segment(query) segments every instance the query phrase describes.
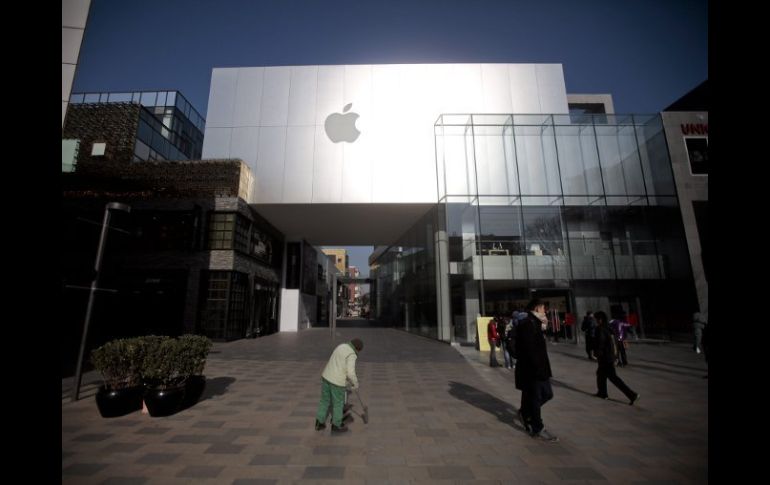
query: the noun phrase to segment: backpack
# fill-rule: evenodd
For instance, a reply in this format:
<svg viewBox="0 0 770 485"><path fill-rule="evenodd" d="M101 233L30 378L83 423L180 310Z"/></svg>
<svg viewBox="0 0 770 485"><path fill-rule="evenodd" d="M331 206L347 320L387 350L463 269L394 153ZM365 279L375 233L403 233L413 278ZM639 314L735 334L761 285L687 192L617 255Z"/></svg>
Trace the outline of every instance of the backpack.
<svg viewBox="0 0 770 485"><path fill-rule="evenodd" d="M618 359L618 352L617 343L615 338L610 338L612 349L613 362L616 362Z"/></svg>
<svg viewBox="0 0 770 485"><path fill-rule="evenodd" d="M496 328L498 336L499 339L503 339L505 334L505 329L506 325L504 320L501 318L496 321Z"/></svg>

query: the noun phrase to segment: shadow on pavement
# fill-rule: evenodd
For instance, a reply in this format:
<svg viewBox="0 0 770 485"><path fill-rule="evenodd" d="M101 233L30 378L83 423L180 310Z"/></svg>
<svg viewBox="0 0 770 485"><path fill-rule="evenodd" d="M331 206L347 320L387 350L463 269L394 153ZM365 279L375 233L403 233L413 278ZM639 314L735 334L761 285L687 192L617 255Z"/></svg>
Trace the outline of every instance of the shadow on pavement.
<svg viewBox="0 0 770 485"><path fill-rule="evenodd" d="M570 390L574 392L583 394L591 397L595 397L593 393L582 390L555 379L551 378L551 383L556 387L564 388Z"/></svg>
<svg viewBox="0 0 770 485"><path fill-rule="evenodd" d="M672 369L640 364L636 363L641 361L652 362L656 362L667 366L683 368L701 372L706 369L701 370L696 368L673 364L667 362L657 361L652 361L643 359L633 360L633 355L628 356L630 361L628 367L642 371L647 370L677 375L686 376L697 377L696 373ZM590 361L584 356L575 355L565 352L553 351L553 353L559 354L559 355L593 364L594 369L596 366L596 361ZM553 350L549 348L549 353Z"/></svg>
<svg viewBox="0 0 770 485"><path fill-rule="evenodd" d="M227 392L227 388L237 380L231 377L218 377L213 379L207 379L203 394L199 400L201 402L212 397L223 395Z"/></svg>
<svg viewBox="0 0 770 485"><path fill-rule="evenodd" d="M526 433L523 427L519 424L517 415L518 409L512 405L499 399L492 395L465 384L453 381L449 381L450 387L449 394L497 417L498 420L521 432Z"/></svg>
<svg viewBox="0 0 770 485"><path fill-rule="evenodd" d="M637 360L640 362L645 362L670 366L698 372L702 372L705 368L705 360L704 363L704 367L699 367L684 365L661 361L656 360L642 359L641 358Z"/></svg>

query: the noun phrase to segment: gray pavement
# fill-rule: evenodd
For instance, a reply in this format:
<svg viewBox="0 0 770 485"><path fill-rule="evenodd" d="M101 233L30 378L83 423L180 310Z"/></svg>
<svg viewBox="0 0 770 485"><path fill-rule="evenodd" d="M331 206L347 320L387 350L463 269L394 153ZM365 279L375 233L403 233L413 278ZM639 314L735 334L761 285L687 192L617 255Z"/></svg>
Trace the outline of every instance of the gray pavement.
<svg viewBox="0 0 770 485"><path fill-rule="evenodd" d="M171 417L153 418L138 412L119 418L101 419L93 397L100 378L93 373L85 374L81 401L69 403L70 379L62 381L62 484L251 484L324 483L379 484L418 483L674 484L707 483L708 466L708 383L705 362L684 344L648 345L631 343L628 353L630 365L617 372L643 398L633 407L612 384L608 384L610 400L595 399L595 362L587 359L581 346L567 343L549 344L555 398L542 408L546 428L561 438L559 443L542 442L526 435L516 417L521 393L514 388L512 371L487 367L488 354L469 347L456 347L389 328L340 328L333 339L328 328L276 334L257 339L215 344L206 366L208 385L200 403ZM320 373L334 345L357 336L366 342L358 364L361 394L369 409L369 424L357 417L349 432L340 436L312 429L320 391Z"/></svg>

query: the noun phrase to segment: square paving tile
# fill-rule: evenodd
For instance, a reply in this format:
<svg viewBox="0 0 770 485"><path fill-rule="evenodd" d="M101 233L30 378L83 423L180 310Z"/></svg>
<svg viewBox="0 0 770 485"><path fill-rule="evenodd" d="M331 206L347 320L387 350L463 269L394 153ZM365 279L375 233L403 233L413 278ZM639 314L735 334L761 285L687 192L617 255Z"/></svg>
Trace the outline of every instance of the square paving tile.
<svg viewBox="0 0 770 485"><path fill-rule="evenodd" d="M158 464L169 464L175 461L180 455L176 453L149 453L144 455L135 462L141 464L155 465Z"/></svg>
<svg viewBox="0 0 770 485"><path fill-rule="evenodd" d="M255 455L249 463L251 465L286 465L290 459L290 455L277 455L259 454Z"/></svg>
<svg viewBox="0 0 770 485"><path fill-rule="evenodd" d="M110 477L100 483L100 485L142 485L148 482L150 480L144 477Z"/></svg>
<svg viewBox="0 0 770 485"><path fill-rule="evenodd" d="M77 463L66 467L62 469L62 475L66 475L89 476L93 475L108 466L106 464L88 463Z"/></svg>
<svg viewBox="0 0 770 485"><path fill-rule="evenodd" d="M606 478L594 469L589 467L550 467L550 470L554 472L557 476L563 480L606 480Z"/></svg>
<svg viewBox="0 0 770 485"><path fill-rule="evenodd" d="M196 465L186 467L176 474L177 477L190 478L216 478L220 474L224 467L220 466Z"/></svg>
<svg viewBox="0 0 770 485"><path fill-rule="evenodd" d="M210 446L204 453L209 454L238 454L242 452L246 445L231 444L227 443L216 443Z"/></svg>
<svg viewBox="0 0 770 485"><path fill-rule="evenodd" d="M345 471L345 467L323 466L310 466L305 468L302 479L312 479L316 480L320 479L341 480L344 478Z"/></svg>
<svg viewBox="0 0 770 485"><path fill-rule="evenodd" d="M444 467L429 466L428 469L429 477L433 479L444 479L461 480L465 479L472 480L476 478L470 468L466 466L442 466Z"/></svg>

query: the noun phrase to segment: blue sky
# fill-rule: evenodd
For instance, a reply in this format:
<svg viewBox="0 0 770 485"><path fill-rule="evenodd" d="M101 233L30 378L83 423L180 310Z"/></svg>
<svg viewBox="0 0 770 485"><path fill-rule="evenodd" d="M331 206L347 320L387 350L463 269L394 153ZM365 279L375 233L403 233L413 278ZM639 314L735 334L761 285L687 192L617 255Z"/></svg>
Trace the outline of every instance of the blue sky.
<svg viewBox="0 0 770 485"><path fill-rule="evenodd" d="M465 62L549 62L563 63L567 90L572 93L612 93L617 113L657 113L708 77L707 2L702 0L648 0L643 2L551 0L534 1L468 0L390 0L386 1L352 0L217 0L92 0L89 19L82 46L73 91L117 91L179 89L205 117L212 67L283 65Z"/></svg>

